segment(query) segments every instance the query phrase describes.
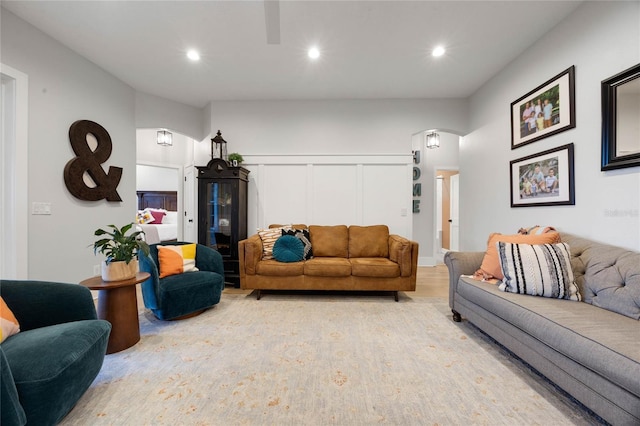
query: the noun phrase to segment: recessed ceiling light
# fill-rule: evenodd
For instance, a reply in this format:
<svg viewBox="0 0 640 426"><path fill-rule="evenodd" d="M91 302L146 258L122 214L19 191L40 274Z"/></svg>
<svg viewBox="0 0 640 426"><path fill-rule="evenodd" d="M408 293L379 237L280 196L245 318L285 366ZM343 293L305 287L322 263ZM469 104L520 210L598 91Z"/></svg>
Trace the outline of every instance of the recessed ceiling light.
<svg viewBox="0 0 640 426"><path fill-rule="evenodd" d="M201 60L200 59L200 55L196 50L192 49L187 52L187 56L190 60L195 61Z"/></svg>
<svg viewBox="0 0 640 426"><path fill-rule="evenodd" d="M445 48L442 46L438 46L433 49L432 54L435 57L439 57L445 54Z"/></svg>
<svg viewBox="0 0 640 426"><path fill-rule="evenodd" d="M311 47L308 51L308 54L309 58L314 59L314 60L319 58L320 54L320 52L318 48L314 46L315 47Z"/></svg>

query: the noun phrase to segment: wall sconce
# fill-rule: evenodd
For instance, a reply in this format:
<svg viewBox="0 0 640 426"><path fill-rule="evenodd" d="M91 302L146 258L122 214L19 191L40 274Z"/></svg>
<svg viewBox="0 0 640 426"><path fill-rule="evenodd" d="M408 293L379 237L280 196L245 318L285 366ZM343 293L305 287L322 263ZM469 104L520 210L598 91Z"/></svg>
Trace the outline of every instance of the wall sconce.
<svg viewBox="0 0 640 426"><path fill-rule="evenodd" d="M426 134L425 137L425 142L426 148L432 149L435 148L439 148L440 144L439 134L432 132L433 133Z"/></svg>
<svg viewBox="0 0 640 426"><path fill-rule="evenodd" d="M167 146L172 146L172 133L165 130L159 130L161 131L157 131L157 143L158 145Z"/></svg>

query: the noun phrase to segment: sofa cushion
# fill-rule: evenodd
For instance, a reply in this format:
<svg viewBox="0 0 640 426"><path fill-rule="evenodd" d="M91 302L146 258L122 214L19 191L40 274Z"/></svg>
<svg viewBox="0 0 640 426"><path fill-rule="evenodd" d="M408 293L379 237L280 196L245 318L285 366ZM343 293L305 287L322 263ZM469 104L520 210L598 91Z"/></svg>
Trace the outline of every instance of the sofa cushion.
<svg viewBox="0 0 640 426"><path fill-rule="evenodd" d="M627 249L599 243L569 234L562 233L562 239L570 245L572 259L572 266L576 281L585 302L635 319L640 321L640 253L631 251Z"/></svg>
<svg viewBox="0 0 640 426"><path fill-rule="evenodd" d="M187 278L185 275L172 275L159 280L157 289L159 306L153 312L160 320L167 320L183 316L194 312L198 310L208 308L216 304L220 301L221 294L224 287L224 277L216 272L203 270L189 273Z"/></svg>
<svg viewBox="0 0 640 426"><path fill-rule="evenodd" d="M518 328L567 357L621 386L636 395L640 395L640 383L637 379L640 375L640 344L638 338L638 322L614 312L598 308L583 302L574 302L563 299L540 298L500 291L497 286L462 276L458 282L457 291L458 295Z"/></svg>
<svg viewBox="0 0 640 426"><path fill-rule="evenodd" d="M349 235L347 226L343 225L329 226L310 225L309 230L314 257L333 257L348 258Z"/></svg>
<svg viewBox="0 0 640 426"><path fill-rule="evenodd" d="M102 320L85 320L60 324L21 332L1 345L14 378L22 406L27 414L27 424L57 424L71 409L88 388L101 368L112 324Z"/></svg>
<svg viewBox="0 0 640 426"><path fill-rule="evenodd" d="M565 243L533 245L498 242L498 249L501 267L504 277L503 281L499 286L499 290L516 293L555 298L561 298L577 301L582 300L575 283L570 262L569 246Z"/></svg>
<svg viewBox="0 0 640 426"><path fill-rule="evenodd" d="M276 260L262 260L256 266L256 274L266 276L298 276L303 275L304 262L283 263Z"/></svg>
<svg viewBox="0 0 640 426"><path fill-rule="evenodd" d="M368 277L394 278L400 276L400 266L396 263L386 258L380 257L372 257L368 258L362 257L357 258L350 258L352 274L353 276Z"/></svg>
<svg viewBox="0 0 640 426"><path fill-rule="evenodd" d="M351 264L348 259L341 257L314 257L314 258L304 262L304 275L315 276L340 277L351 276Z"/></svg>
<svg viewBox="0 0 640 426"><path fill-rule="evenodd" d="M349 227L349 258L370 257L380 257L389 258L389 228L385 225L363 226L353 225Z"/></svg>

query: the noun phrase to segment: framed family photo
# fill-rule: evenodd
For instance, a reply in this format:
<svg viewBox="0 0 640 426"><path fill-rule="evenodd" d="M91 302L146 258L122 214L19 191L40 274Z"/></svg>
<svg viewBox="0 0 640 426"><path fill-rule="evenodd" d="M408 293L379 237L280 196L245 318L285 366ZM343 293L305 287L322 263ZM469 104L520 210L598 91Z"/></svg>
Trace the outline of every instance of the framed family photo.
<svg viewBox="0 0 640 426"><path fill-rule="evenodd" d="M511 149L515 149L525 145L575 127L575 107L574 103L575 89L575 66L570 67L515 101L511 105Z"/></svg>
<svg viewBox="0 0 640 426"><path fill-rule="evenodd" d="M511 161L510 166L511 196L511 207L523 207L565 205L575 205L574 186L574 145L573 143Z"/></svg>

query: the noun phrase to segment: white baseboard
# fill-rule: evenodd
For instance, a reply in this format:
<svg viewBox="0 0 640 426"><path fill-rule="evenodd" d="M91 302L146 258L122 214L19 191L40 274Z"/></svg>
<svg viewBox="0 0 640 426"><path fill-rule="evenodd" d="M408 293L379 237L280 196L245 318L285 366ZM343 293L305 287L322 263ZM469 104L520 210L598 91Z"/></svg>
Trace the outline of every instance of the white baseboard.
<svg viewBox="0 0 640 426"><path fill-rule="evenodd" d="M419 257L418 260L418 266L422 266L435 267L437 263L436 259L432 257Z"/></svg>

